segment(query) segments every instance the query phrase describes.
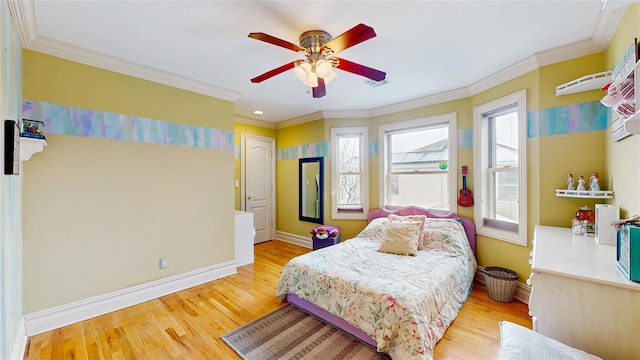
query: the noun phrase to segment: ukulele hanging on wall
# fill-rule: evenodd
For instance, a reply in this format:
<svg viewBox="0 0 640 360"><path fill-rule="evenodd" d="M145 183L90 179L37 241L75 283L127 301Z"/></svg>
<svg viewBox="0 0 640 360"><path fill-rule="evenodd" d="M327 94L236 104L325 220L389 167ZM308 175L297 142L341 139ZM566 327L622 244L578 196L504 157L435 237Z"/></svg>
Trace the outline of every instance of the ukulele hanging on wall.
<svg viewBox="0 0 640 360"><path fill-rule="evenodd" d="M464 165L461 169L462 173L462 184L463 182L462 188L459 193L458 205L462 207L468 207L473 206L473 199L471 195L471 190L467 189L466 180L466 176L468 172L468 166Z"/></svg>

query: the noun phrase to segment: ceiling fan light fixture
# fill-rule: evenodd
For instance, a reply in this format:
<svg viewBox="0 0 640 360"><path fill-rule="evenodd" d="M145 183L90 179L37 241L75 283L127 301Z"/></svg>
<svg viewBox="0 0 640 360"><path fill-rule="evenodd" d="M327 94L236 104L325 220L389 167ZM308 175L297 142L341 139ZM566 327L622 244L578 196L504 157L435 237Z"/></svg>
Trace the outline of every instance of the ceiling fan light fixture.
<svg viewBox="0 0 640 360"><path fill-rule="evenodd" d="M323 78L325 85L330 83L333 79L335 79L338 75L335 71L331 71L328 76L327 76Z"/></svg>
<svg viewBox="0 0 640 360"><path fill-rule="evenodd" d="M318 78L317 74L313 72L309 72L307 79L303 80L303 83L308 86L313 88L318 86Z"/></svg>
<svg viewBox="0 0 640 360"><path fill-rule="evenodd" d="M298 64L294 67L294 72L297 78L302 81L306 81L311 73L311 64L307 61L305 61Z"/></svg>
<svg viewBox="0 0 640 360"><path fill-rule="evenodd" d="M315 66L316 70L317 76L324 79L331 75L332 72L333 74L333 67L330 61L324 59L320 59L322 60L317 61Z"/></svg>

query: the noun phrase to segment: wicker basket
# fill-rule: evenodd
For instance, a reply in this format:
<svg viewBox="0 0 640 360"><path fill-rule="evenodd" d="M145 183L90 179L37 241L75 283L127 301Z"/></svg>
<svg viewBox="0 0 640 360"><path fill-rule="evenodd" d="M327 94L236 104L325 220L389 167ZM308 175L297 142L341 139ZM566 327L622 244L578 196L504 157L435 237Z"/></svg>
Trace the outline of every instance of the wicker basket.
<svg viewBox="0 0 640 360"><path fill-rule="evenodd" d="M486 275L486 283L489 296L493 300L507 303L512 301L514 296L517 280L520 276L516 272L505 268L491 266L483 268Z"/></svg>

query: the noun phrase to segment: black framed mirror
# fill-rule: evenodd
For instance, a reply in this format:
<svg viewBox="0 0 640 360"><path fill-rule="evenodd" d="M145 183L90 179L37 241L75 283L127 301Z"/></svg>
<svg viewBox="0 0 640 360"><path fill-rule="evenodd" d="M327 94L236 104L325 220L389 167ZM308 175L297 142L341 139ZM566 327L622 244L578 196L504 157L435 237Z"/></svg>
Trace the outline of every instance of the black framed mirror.
<svg viewBox="0 0 640 360"><path fill-rule="evenodd" d="M321 224L323 224L323 157L316 157L314 158L305 158L299 159L299 220Z"/></svg>

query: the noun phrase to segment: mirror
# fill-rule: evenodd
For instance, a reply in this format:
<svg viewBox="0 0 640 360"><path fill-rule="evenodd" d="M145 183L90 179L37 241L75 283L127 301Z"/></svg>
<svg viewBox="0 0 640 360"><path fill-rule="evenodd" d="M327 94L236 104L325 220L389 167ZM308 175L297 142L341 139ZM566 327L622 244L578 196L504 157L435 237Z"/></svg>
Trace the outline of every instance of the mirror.
<svg viewBox="0 0 640 360"><path fill-rule="evenodd" d="M317 157L315 158L307 158L299 159L299 220L321 224L323 223L323 157Z"/></svg>

